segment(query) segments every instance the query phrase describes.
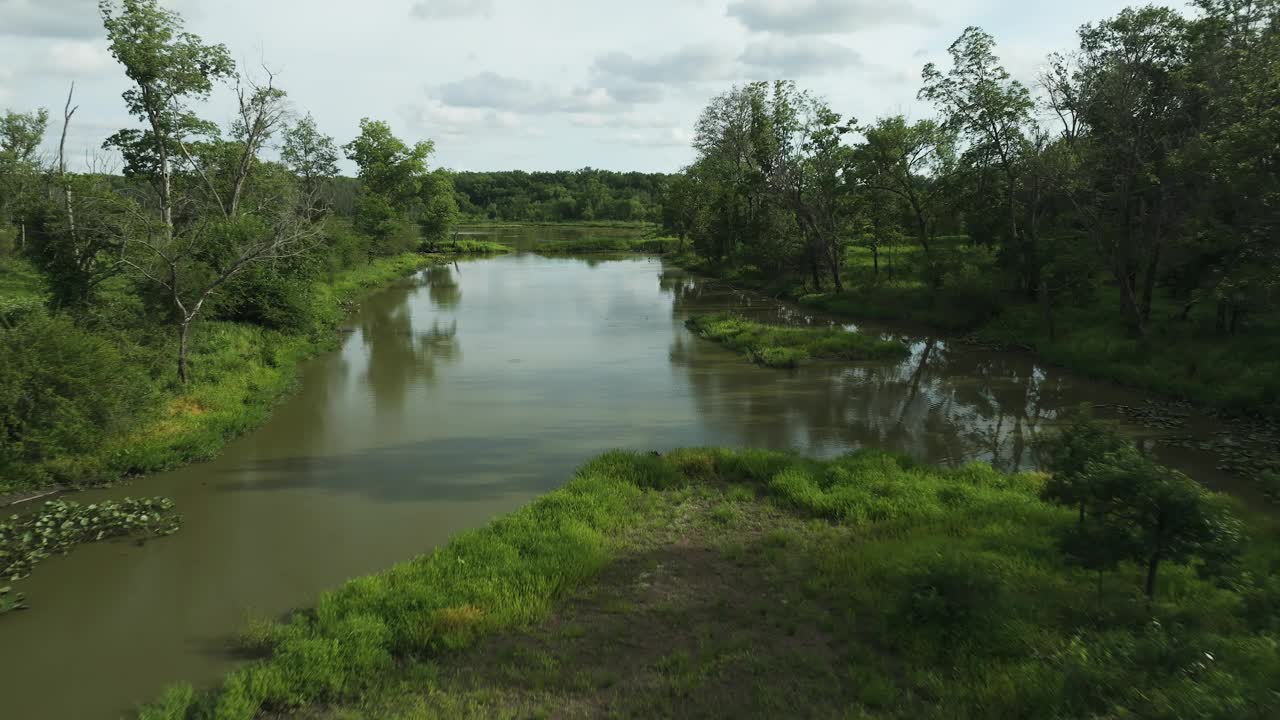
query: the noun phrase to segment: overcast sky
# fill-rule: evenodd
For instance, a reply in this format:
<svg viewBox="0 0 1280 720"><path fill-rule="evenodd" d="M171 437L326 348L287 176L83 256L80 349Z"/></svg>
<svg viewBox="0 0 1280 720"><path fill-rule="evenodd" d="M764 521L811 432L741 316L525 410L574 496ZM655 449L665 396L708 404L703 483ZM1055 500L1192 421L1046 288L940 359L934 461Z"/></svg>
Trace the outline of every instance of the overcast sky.
<svg viewBox="0 0 1280 720"><path fill-rule="evenodd" d="M1000 55L1014 75L1030 81L1047 53L1072 47L1079 24L1108 17L1130 3L1117 0L1030 2L1023 0L391 0L167 0L186 19L188 28L210 42L225 43L242 67L270 66L300 112L312 112L323 130L345 144L363 116L387 120L406 140L433 138L438 146L434 164L462 170L607 168L620 170L675 171L692 158L688 143L696 117L708 99L740 81L790 78L826 97L836 111L865 120L896 113L925 118L931 109L915 100L922 65L946 60L946 47L969 25L979 25L995 35ZM132 124L119 100L126 78L107 52L95 0L0 0L0 109L50 108L58 119L69 83L76 80L79 109L69 142L79 156L95 148L112 131ZM231 113L225 92L201 111L208 118L226 122Z"/></svg>

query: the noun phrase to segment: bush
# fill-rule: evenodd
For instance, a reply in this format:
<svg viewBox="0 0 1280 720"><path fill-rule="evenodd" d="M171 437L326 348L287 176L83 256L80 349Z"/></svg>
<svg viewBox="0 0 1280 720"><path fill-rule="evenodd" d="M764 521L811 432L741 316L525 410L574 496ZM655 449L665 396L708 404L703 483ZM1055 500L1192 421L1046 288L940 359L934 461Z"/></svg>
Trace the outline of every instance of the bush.
<svg viewBox="0 0 1280 720"><path fill-rule="evenodd" d="M216 296L212 316L221 319L252 324L289 332L309 332L317 322L312 295L319 269L317 261L309 258L297 258L277 263L254 265L239 274L225 285L221 292Z"/></svg>
<svg viewBox="0 0 1280 720"><path fill-rule="evenodd" d="M86 453L96 449L110 432L126 425L155 398L147 376L104 336L84 331L66 317L36 313L11 328L0 329L0 439L0 474L21 484L42 480L51 470L45 463L56 458Z"/></svg>

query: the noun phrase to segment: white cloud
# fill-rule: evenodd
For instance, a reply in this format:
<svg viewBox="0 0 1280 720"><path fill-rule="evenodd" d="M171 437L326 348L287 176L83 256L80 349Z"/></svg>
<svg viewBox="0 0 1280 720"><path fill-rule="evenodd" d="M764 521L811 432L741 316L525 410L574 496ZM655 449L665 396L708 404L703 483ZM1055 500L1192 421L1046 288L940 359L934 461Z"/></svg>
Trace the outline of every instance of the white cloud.
<svg viewBox="0 0 1280 720"><path fill-rule="evenodd" d="M620 111L623 106L619 99L611 95L606 89L598 87L581 87L567 91L547 85L539 85L525 79L510 77L491 72L484 72L433 88L433 93L443 105L461 108L481 108L521 114L596 113Z"/></svg>
<svg viewBox="0 0 1280 720"><path fill-rule="evenodd" d="M46 54L47 62L45 67L50 71L65 75L80 76L96 74L114 66L114 60L102 45L95 41L59 40L49 44Z"/></svg>
<svg viewBox="0 0 1280 720"><path fill-rule="evenodd" d="M494 10L494 0L424 0L415 4L411 9L411 15L417 18L431 20L441 20L460 19L478 17L492 17Z"/></svg>
<svg viewBox="0 0 1280 720"><path fill-rule="evenodd" d="M736 0L728 5L728 15L736 19L752 31L799 35L828 34L851 32L894 24L930 27L938 26L939 20L933 11L918 7L907 0Z"/></svg>
<svg viewBox="0 0 1280 720"><path fill-rule="evenodd" d="M102 27L96 0L0 0L0 36L69 37L84 37L102 33Z"/></svg>
<svg viewBox="0 0 1280 720"><path fill-rule="evenodd" d="M515 130L521 128L522 122L519 116L513 113L482 108L449 106L438 101L430 101L419 104L400 107L400 114L418 132L427 135L463 136L489 130Z"/></svg>
<svg viewBox="0 0 1280 720"><path fill-rule="evenodd" d="M742 62L755 70L764 71L778 78L793 78L839 72L863 64L860 54L849 47L824 39L806 39L770 36L764 39L750 42L741 57Z"/></svg>
<svg viewBox="0 0 1280 720"><path fill-rule="evenodd" d="M650 148L673 148L688 147L692 141L692 133L680 128L670 128L656 131L631 131L620 133L612 138L614 142L629 145Z"/></svg>
<svg viewBox="0 0 1280 720"><path fill-rule="evenodd" d="M628 112L619 114L585 113L575 113L570 116L570 121L575 127L592 128L624 128L639 129L670 128L675 126L667 117L660 115Z"/></svg>

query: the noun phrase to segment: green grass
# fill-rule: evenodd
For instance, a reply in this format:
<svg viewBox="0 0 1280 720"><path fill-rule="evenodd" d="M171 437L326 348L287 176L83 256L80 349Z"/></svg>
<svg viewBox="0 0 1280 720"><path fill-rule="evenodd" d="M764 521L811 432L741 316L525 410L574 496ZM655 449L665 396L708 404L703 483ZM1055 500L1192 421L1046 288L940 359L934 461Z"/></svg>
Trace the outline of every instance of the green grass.
<svg viewBox="0 0 1280 720"><path fill-rule="evenodd" d="M838 328L803 328L761 324L728 314L690 318L686 324L690 329L704 338L719 342L745 355L756 363L775 368L791 368L808 359L859 360L904 356L908 353L907 347L898 340L888 340Z"/></svg>
<svg viewBox="0 0 1280 720"><path fill-rule="evenodd" d="M468 218L458 225L462 229L478 227L487 229L520 228L524 227L601 228L645 229L657 227L654 223L643 221L617 221L613 220L595 221L509 221Z"/></svg>
<svg viewBox="0 0 1280 720"><path fill-rule="evenodd" d="M672 252L677 245L677 239L666 237L656 238L589 238L539 243L533 246L534 252L541 254L611 254L632 253L665 254Z"/></svg>
<svg viewBox="0 0 1280 720"><path fill-rule="evenodd" d="M314 299L322 331L312 334L289 333L246 324L216 321L200 323L193 329L190 363L193 380L187 387L176 382L176 350L170 342L162 343L137 360L162 367L172 362L175 371L160 373L168 379L158 390L155 408L140 421L108 436L96 451L78 456L52 458L35 467L24 468L24 478L0 477L0 494L53 484L94 485L109 483L126 476L150 473L213 458L228 441L264 423L279 400L293 388L301 362L338 342L332 330L345 314L348 304L372 289L381 287L441 258L414 253L375 260L340 273L318 287Z"/></svg>
<svg viewBox="0 0 1280 720"><path fill-rule="evenodd" d="M453 239L439 243L433 250L440 252L459 255L491 255L506 254L512 252L512 247L498 242L469 239Z"/></svg>
<svg viewBox="0 0 1280 720"><path fill-rule="evenodd" d="M1229 584L1208 582L1191 566L1166 567L1154 602L1142 601L1138 567L1101 577L1067 565L1055 545L1055 532L1075 521L1072 512L1039 501L1039 475L1003 475L980 463L948 472L877 452L863 452L824 462L764 451L689 450L666 455L611 452L586 465L563 488L432 553L322 595L316 607L251 635L262 656L207 693L178 685L140 717L235 720L282 713L331 718L469 718L546 716L967 718L1022 717L1267 718L1279 711L1280 556L1274 528L1254 526L1242 567Z"/></svg>
<svg viewBox="0 0 1280 720"><path fill-rule="evenodd" d="M43 304L46 292L41 275L27 262L19 258L0 256L0 320Z"/></svg>

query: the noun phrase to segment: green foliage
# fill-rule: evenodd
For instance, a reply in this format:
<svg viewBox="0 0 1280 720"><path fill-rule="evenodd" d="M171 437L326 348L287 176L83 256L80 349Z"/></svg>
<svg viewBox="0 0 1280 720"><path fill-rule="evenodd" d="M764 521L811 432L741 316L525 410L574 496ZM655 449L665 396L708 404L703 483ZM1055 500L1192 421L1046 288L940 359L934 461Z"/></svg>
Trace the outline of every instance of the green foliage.
<svg viewBox="0 0 1280 720"><path fill-rule="evenodd" d="M331 330L341 319L344 306L360 294L421 268L433 259L414 253L366 262L360 264L321 280L317 269L294 270L316 279L306 283L287 269L265 265L243 276L222 298L230 302L214 310L244 322L208 321L197 325L192 335L191 364L197 380L185 388L167 379L174 338L150 325L134 287L125 282L105 287L99 305L78 324L66 315L34 311L0 333L0 455L0 492L59 483L90 485L113 481L121 476L157 471L213 456L228 440L259 425L269 414L279 397L292 387L299 362L335 342ZM341 255L366 242L336 223L331 226L336 263L344 262ZM299 262L319 263L320 257Z"/></svg>
<svg viewBox="0 0 1280 720"><path fill-rule="evenodd" d="M746 355L754 362L771 367L789 368L811 358L823 359L862 360L905 355L908 351L904 344L896 340L887 340L837 328L809 328L766 325L730 315L696 316L687 321L688 327L702 337L722 343Z"/></svg>
<svg viewBox="0 0 1280 720"><path fill-rule="evenodd" d="M316 329L320 319L316 314L315 292L320 270L318 257L297 257L270 263L255 264L229 281L215 300L211 314L218 319L246 323L272 329L296 333L307 333Z"/></svg>
<svg viewBox="0 0 1280 720"><path fill-rule="evenodd" d="M677 242L672 238L627 238L589 237L575 240L543 242L533 246L533 251L543 255L566 254L615 254L630 253L667 254L675 249Z"/></svg>
<svg viewBox="0 0 1280 720"><path fill-rule="evenodd" d="M1275 415L1280 405L1280 272L1277 146L1269 141L1280 127L1280 89L1274 81L1280 64L1280 4L1203 1L1192 14L1157 6L1131 8L1079 29L1079 50L1050 57L1037 98L1002 65L993 35L971 26L948 48L950 63L924 67L919 97L937 107L938 116L912 123L894 116L856 127L862 136L835 150L830 137L849 128L808 111L804 93L787 84L738 87L708 103L693 146L699 157L678 181L669 181L663 218L668 230L690 237L700 268L764 291L803 298L817 307L860 317L911 320L977 335L983 342L1033 349L1049 360L1088 374L1234 411ZM840 158L838 173L815 172L824 157ZM823 289L822 266L833 268L832 293ZM966 244L948 242L947 236L963 232ZM1032 112L1039 100L1051 113Z"/></svg>
<svg viewBox="0 0 1280 720"><path fill-rule="evenodd" d="M659 211L657 204L666 175L633 172L622 173L585 168L578 171L543 172L463 172L452 175L461 216L471 221L526 222L643 223L657 221Z"/></svg>
<svg viewBox="0 0 1280 720"><path fill-rule="evenodd" d="M384 706L416 706L414 698L472 709L461 717L503 715L493 705L526 691L517 681L477 708L434 677L465 650L498 633L515 643L572 595L587 598L601 568L688 540L690 513L704 512L714 533L730 532L761 512L757 493L788 510L768 520L775 528L740 560L744 569L760 564L789 604L750 611L751 623L792 625L819 617L823 638L809 645L836 674L790 705L792 715L817 714L848 687L860 717L913 718L1056 717L1184 717L1188 707L1204 718L1266 717L1279 708L1273 685L1280 658L1275 631L1280 589L1267 569L1280 560L1265 541L1248 545L1243 563L1260 571L1225 586L1206 581L1190 568L1173 562L1168 569L1170 591L1145 606L1128 583L1105 583L1101 607L1093 581L1058 553L1053 537L1076 522L1074 513L1039 501L1040 476L1001 474L980 463L947 472L877 452L861 452L824 462L757 450L676 450L667 455L612 452L586 465L566 486L479 530L466 532L431 554L324 594L315 609L253 634L270 656L235 672L211 696L185 699L158 717L251 718L262 713L363 708L376 717ZM679 649L655 661L688 692L707 680L699 657ZM811 671L808 665L778 664L769 653L748 653L751 671L781 688ZM732 613L750 610L731 591L696 599ZM553 664L564 674L599 659L566 654ZM702 506L727 485L729 500ZM741 705L764 712L760 696ZM838 676L864 679L852 687L835 680ZM419 669L432 668L425 686Z"/></svg>
<svg viewBox="0 0 1280 720"><path fill-rule="evenodd" d="M0 616L11 611L26 609L25 596L21 593L13 592L10 586L0 587Z"/></svg>
<svg viewBox="0 0 1280 720"><path fill-rule="evenodd" d="M43 305L46 293L46 285L44 280L28 262L17 258L0 257L0 325L7 319L12 321L37 309Z"/></svg>
<svg viewBox="0 0 1280 720"><path fill-rule="evenodd" d="M1233 562L1241 540L1240 525L1227 507L1215 502L1197 482L1140 454L1131 443L1109 428L1091 419L1082 411L1055 437L1041 443L1052 475L1041 494L1045 499L1078 510L1077 526L1066 529L1059 542L1065 553L1082 566L1099 572L1114 568L1127 559L1147 565L1146 592L1149 597L1155 593L1160 562L1182 562L1199 557L1207 573L1224 573Z"/></svg>
<svg viewBox="0 0 1280 720"><path fill-rule="evenodd" d="M77 544L125 536L165 536L177 531L181 523L181 517L173 513L173 502L165 498L136 499L127 498L120 501L110 501L85 506L75 502L58 500L46 502L38 512L24 516L14 515L8 521L0 522L0 579L17 580L29 575L34 565L55 554L64 554Z"/></svg>
<svg viewBox="0 0 1280 720"><path fill-rule="evenodd" d="M512 252L512 247L498 242L459 238L454 238L435 244L428 244L423 248L428 252L441 252L462 255L491 255L506 254Z"/></svg>
<svg viewBox="0 0 1280 720"><path fill-rule="evenodd" d="M138 413L152 405L154 398L147 374L109 337L84 331L63 315L50 316L37 311L7 328L0 328L0 439L0 473L9 483L28 484L79 472L70 458L90 454L100 448L106 436L127 426Z"/></svg>

